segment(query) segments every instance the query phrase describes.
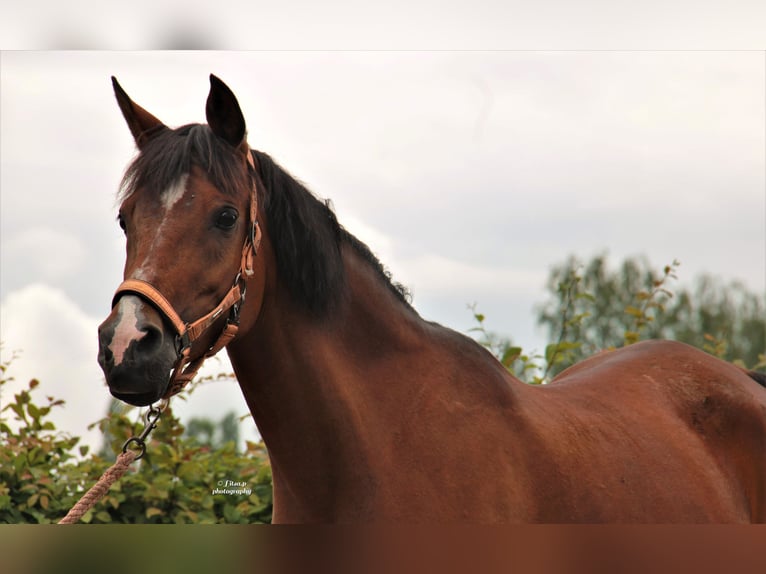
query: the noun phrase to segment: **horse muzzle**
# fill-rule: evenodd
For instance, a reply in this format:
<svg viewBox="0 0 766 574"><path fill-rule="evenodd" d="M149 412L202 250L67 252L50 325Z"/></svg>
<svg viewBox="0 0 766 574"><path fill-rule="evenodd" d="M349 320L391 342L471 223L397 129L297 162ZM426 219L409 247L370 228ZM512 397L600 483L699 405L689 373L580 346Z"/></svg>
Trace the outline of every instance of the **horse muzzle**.
<svg viewBox="0 0 766 574"><path fill-rule="evenodd" d="M175 334L166 328L162 318L157 311L137 296L124 296L119 299L108 318L99 326L99 346L98 361L103 371L111 393L117 399L138 406L149 405L164 396L169 382L169 377L177 357L176 340Z"/></svg>

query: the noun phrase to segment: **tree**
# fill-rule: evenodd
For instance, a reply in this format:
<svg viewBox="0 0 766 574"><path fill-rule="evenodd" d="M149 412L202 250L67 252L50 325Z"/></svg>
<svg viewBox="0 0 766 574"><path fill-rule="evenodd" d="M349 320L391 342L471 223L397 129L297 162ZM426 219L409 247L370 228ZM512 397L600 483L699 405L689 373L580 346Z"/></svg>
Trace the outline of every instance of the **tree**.
<svg viewBox="0 0 766 574"><path fill-rule="evenodd" d="M675 262L657 273L645 258L627 258L615 270L610 269L606 255L599 255L584 264L573 256L551 270L547 283L548 299L538 309L538 323L546 328L551 341L565 333L565 340L578 343L577 348L571 350L570 359L557 365L551 372L557 372L599 350L619 347L641 339L658 338L671 339L687 343L730 361L738 361L751 368L761 365L766 348L766 308L763 295L752 294L739 282L725 282L710 275L698 277L691 288L671 290L669 286L680 264ZM574 283L575 293L561 287ZM571 321L572 317L586 320Z"/></svg>
<svg viewBox="0 0 766 574"><path fill-rule="evenodd" d="M615 269L610 268L606 255L599 255L584 263L574 256L552 268L546 284L547 300L537 307L538 323L546 328L549 342L541 355L528 353L508 340L486 330L484 315L471 306L477 325L471 331L478 334L477 340L490 350L515 376L529 383L544 383L566 368L599 351L621 347L644 339L659 338L685 342L721 358L751 369L766 369L766 308L764 295L753 294L740 282L726 283L710 275L699 276L691 288L672 289L680 263L675 261L658 271L643 257L626 259Z"/></svg>
<svg viewBox="0 0 766 574"><path fill-rule="evenodd" d="M205 417L192 417L186 425L185 434L188 438L196 440L200 444L215 448L219 448L228 443L232 443L238 445L240 433L239 430L239 420L234 412L230 411L217 423L209 418Z"/></svg>

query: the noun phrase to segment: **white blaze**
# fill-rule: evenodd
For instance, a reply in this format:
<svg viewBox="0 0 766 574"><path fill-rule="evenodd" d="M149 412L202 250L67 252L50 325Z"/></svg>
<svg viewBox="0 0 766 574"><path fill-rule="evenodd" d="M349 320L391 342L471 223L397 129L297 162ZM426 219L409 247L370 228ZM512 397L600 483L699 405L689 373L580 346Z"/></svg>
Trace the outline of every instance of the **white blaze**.
<svg viewBox="0 0 766 574"><path fill-rule="evenodd" d="M164 210L163 216L167 216L168 212L172 210L173 206L182 198L185 193L188 174L184 174L174 183L167 189L162 192L160 196Z"/></svg>
<svg viewBox="0 0 766 574"><path fill-rule="evenodd" d="M153 252L162 236L162 232L169 214L175 205L185 194L187 187L188 174L184 174L176 181L160 194L160 198L162 209L162 220L160 224L156 229L149 251L150 256ZM131 277L132 279L147 280L148 276L146 266L147 262L145 262L135 270Z"/></svg>
<svg viewBox="0 0 766 574"><path fill-rule="evenodd" d="M139 320L137 308L140 302L136 296L126 295L119 299L118 304L119 316L120 318L111 341L109 347L114 357L114 365L116 366L122 363L126 350L133 341L138 341L146 335L146 332L139 330L138 325Z"/></svg>

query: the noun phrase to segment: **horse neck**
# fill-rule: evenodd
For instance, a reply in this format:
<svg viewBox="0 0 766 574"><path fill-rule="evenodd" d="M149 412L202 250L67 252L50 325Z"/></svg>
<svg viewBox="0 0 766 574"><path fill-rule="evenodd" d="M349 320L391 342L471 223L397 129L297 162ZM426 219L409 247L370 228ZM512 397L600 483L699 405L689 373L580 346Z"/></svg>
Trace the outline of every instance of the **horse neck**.
<svg viewBox="0 0 766 574"><path fill-rule="evenodd" d="M270 454L275 486L275 507L292 508L303 517L326 519L339 492L351 503L355 492L369 492L381 465L389 464L404 435L426 432L419 428L421 414L440 400L471 401L464 396L473 387L465 380L471 376L489 377L497 375L494 363L482 349L449 330L422 320L411 308L401 302L375 271L349 246L343 248L347 291L336 308L321 320L311 316L291 299L286 290L277 284L265 292L262 310L255 327L229 347L229 353L245 397ZM450 432L447 425L444 429L429 428L429 432ZM489 395L485 400L497 402L498 398Z"/></svg>

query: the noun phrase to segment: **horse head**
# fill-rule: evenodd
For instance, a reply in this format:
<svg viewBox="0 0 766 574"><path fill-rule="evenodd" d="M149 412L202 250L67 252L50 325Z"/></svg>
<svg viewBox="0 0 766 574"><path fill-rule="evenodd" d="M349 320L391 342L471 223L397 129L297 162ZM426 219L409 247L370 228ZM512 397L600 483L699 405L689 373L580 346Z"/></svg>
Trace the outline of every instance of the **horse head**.
<svg viewBox="0 0 766 574"><path fill-rule="evenodd" d="M230 341L244 325L253 323L261 304L264 276L255 255L260 237L257 211L259 180L247 141L244 117L233 93L222 81L211 74L206 109L207 124L190 124L173 130L131 100L113 77L116 99L140 152L127 170L122 183L118 221L126 236L126 259L123 282L114 296L112 311L99 328L99 361L113 397L135 405L146 405L174 393L195 374L202 361ZM247 317L240 317L246 293L249 305Z"/></svg>

